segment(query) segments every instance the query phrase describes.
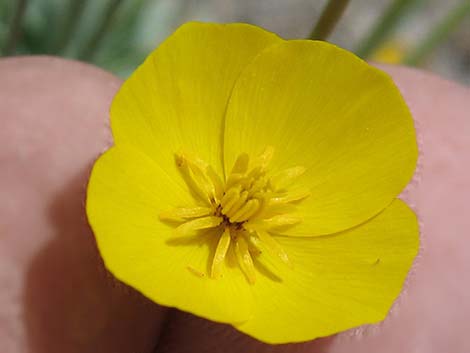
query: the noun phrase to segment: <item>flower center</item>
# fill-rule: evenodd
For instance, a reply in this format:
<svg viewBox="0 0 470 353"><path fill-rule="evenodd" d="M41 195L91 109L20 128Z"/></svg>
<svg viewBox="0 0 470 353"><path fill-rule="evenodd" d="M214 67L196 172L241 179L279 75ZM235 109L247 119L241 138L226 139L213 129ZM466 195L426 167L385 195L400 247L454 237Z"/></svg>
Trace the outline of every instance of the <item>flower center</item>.
<svg viewBox="0 0 470 353"><path fill-rule="evenodd" d="M249 283L254 284L256 277L253 257L265 251L271 255L279 258L285 263L290 264L288 256L270 233L282 234L282 229L299 223L301 219L294 214L296 204L310 195L309 190L301 187L291 188L294 180L305 172L305 168L299 166L290 168L274 174L269 173L268 166L275 150L268 146L263 153L253 160L245 153L240 154L225 182L216 174L212 167L199 158L186 153L176 154L176 164L189 188L197 202L197 207L179 207L160 213L160 219L180 222L174 233L178 236L185 236L194 234L201 230L216 228L220 230L220 236L212 263L210 277L219 279L222 275L224 261L231 247L239 265ZM190 270L196 274L200 271Z"/></svg>

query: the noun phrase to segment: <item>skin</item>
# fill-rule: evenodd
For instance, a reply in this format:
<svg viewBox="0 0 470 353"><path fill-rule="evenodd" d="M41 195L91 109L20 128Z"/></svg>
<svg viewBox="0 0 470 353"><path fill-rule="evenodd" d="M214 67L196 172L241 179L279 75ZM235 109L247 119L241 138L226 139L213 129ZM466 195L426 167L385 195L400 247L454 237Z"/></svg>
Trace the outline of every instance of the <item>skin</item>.
<svg viewBox="0 0 470 353"><path fill-rule="evenodd" d="M470 351L470 341L466 339L470 304L468 300L470 264L468 207L470 163L470 90L427 73L399 67L381 67L390 73L401 90L417 122L421 153L418 175L402 196L417 210L422 225L422 249L403 292L385 322L302 344L269 346L241 334L229 326L217 324L180 312L160 307L114 279L103 267L84 213L85 185L94 159L112 143L108 120L109 104L121 81L110 74L86 64L49 57L0 59L0 200L0 352L63 353L111 352L115 353L178 352L244 352L379 353L411 352L422 353L445 352L462 353Z"/></svg>

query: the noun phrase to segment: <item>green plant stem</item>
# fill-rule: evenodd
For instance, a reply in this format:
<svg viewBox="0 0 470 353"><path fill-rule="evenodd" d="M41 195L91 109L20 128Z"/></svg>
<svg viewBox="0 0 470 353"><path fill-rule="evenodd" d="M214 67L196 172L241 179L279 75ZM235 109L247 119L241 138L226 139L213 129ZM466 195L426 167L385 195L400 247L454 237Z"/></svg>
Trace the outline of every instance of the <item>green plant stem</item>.
<svg viewBox="0 0 470 353"><path fill-rule="evenodd" d="M406 11L419 0L394 0L377 21L365 39L360 42L355 52L359 56L363 58L368 58L375 50L393 31Z"/></svg>
<svg viewBox="0 0 470 353"><path fill-rule="evenodd" d="M25 12L28 4L28 0L17 0L16 5L13 16L10 26L8 38L5 45L4 52L5 55L9 55L15 52L18 43L21 38L22 32L22 23Z"/></svg>
<svg viewBox="0 0 470 353"><path fill-rule="evenodd" d="M407 65L414 66L421 64L430 53L453 32L466 16L470 15L470 0L464 0L451 10L447 16L433 29L421 43L404 58L403 63Z"/></svg>
<svg viewBox="0 0 470 353"><path fill-rule="evenodd" d="M83 51L78 55L79 59L88 61L92 60L95 53L105 35L111 26L111 25L119 7L122 3L122 0L109 0L103 15L102 21L100 22L98 27L84 47Z"/></svg>
<svg viewBox="0 0 470 353"><path fill-rule="evenodd" d="M68 5L67 12L64 18L58 38L53 47L51 51L52 53L57 54L62 53L67 46L74 34L77 29L83 14L85 8L88 0L69 0Z"/></svg>
<svg viewBox="0 0 470 353"><path fill-rule="evenodd" d="M309 39L316 40L325 40L332 32L345 10L350 0L329 0L320 17L318 21L311 32Z"/></svg>

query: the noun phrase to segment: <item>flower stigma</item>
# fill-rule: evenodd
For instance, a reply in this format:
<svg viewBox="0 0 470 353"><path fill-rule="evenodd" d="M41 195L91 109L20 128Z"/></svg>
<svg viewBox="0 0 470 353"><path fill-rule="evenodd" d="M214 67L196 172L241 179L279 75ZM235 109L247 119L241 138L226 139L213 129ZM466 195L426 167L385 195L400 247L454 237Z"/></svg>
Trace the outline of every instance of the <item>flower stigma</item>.
<svg viewBox="0 0 470 353"><path fill-rule="evenodd" d="M200 230L216 229L220 231L215 234L220 234L212 262L210 278L222 278L224 262L231 248L238 264L250 284L255 284L256 274L253 257L265 251L271 256L278 258L284 263L291 266L288 256L272 234L277 234L284 229L299 223L301 219L295 212L297 203L310 196L310 190L300 187L292 188L294 180L304 174L305 168L301 166L295 166L274 174L270 173L268 167L274 153L274 147L268 146L262 154L251 160L247 153L241 153L236 160L232 169L224 182L209 164L198 157L185 152L176 153L175 158L177 167L198 205L191 207L178 207L159 213L160 220L178 222L173 234L177 236L189 236Z"/></svg>

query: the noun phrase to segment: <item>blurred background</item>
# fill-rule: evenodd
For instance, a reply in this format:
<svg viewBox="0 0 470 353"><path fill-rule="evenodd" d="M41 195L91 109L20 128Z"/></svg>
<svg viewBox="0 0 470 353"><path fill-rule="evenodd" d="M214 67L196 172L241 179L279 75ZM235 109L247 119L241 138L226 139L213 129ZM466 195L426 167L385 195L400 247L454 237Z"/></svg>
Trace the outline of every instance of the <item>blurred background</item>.
<svg viewBox="0 0 470 353"><path fill-rule="evenodd" d="M191 20L223 22L246 22L256 24L287 38L308 38L327 3L327 0L0 0L0 52L1 56L40 54L56 55L93 63L122 77L126 77L142 62L146 55L181 24ZM453 80L470 85L470 0L351 0L328 40L355 53L368 60L421 67Z"/></svg>

